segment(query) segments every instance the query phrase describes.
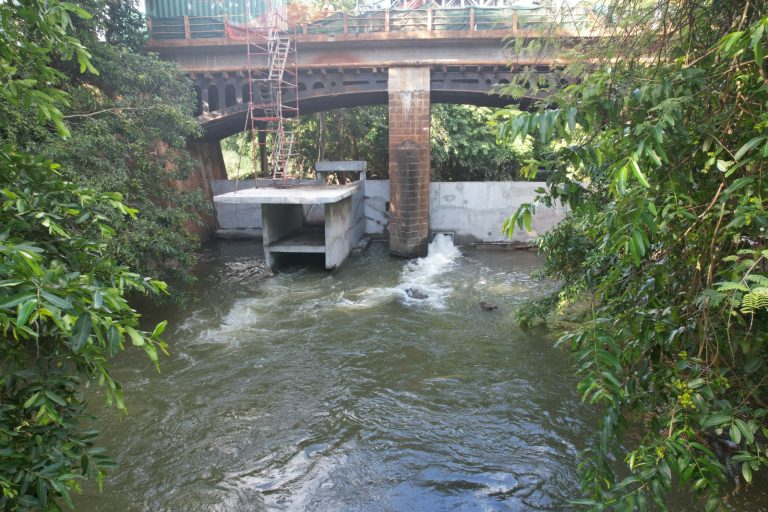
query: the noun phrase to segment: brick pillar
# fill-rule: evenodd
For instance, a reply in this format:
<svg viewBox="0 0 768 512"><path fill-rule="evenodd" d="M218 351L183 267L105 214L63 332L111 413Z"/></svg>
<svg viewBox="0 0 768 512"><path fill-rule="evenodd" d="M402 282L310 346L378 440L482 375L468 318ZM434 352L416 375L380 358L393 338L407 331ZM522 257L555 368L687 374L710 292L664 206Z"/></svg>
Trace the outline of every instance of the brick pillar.
<svg viewBox="0 0 768 512"><path fill-rule="evenodd" d="M429 222L430 140L430 67L390 67L388 82L389 112L389 147L390 217L389 232L391 253L402 257L414 257L426 255L427 250Z"/></svg>

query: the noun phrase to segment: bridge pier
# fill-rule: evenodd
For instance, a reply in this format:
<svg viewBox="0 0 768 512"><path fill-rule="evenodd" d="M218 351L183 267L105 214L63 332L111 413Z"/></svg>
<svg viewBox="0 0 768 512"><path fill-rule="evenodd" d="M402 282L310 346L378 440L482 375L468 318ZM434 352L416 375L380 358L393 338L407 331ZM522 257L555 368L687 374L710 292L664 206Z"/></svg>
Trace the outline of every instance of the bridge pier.
<svg viewBox="0 0 768 512"><path fill-rule="evenodd" d="M209 141L202 139L189 141L188 148L193 159L198 162L198 167L190 173L186 180L168 180L168 185L178 191L182 192L203 191L207 199L213 201L213 192L211 184L212 180L228 179L219 141ZM206 240L214 235L216 228L216 220L215 215L199 212L199 216L202 223L190 222L186 227L189 232L196 235L202 240Z"/></svg>
<svg viewBox="0 0 768 512"><path fill-rule="evenodd" d="M389 226L390 252L395 255L405 257L416 257L426 255L428 242L429 222L430 140L430 66L391 66L388 72L389 138L390 222Z"/></svg>

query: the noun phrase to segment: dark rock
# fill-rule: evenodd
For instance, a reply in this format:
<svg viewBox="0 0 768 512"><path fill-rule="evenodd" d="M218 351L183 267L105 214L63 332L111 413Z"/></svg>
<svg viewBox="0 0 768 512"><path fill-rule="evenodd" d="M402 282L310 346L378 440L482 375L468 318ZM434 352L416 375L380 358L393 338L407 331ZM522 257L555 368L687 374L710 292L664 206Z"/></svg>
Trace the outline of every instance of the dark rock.
<svg viewBox="0 0 768 512"><path fill-rule="evenodd" d="M479 302L480 307L484 310L488 310L489 311L498 309L498 306L494 304L484 301Z"/></svg>
<svg viewBox="0 0 768 512"><path fill-rule="evenodd" d="M430 296L417 289L409 288L405 290L406 295L410 298L422 300L427 298Z"/></svg>

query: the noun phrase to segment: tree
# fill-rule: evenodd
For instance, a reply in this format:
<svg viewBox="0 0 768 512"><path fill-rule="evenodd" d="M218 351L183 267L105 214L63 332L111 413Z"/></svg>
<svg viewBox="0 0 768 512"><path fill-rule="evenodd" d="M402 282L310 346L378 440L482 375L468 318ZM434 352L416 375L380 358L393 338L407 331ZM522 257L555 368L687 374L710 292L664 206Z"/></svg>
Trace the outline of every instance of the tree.
<svg viewBox="0 0 768 512"><path fill-rule="evenodd" d="M135 216L136 211L123 205L121 194L90 189L67 181L56 163L19 149L12 139L0 148L0 334L0 507L4 510L59 510L61 500L71 506L70 491L78 489L78 480L95 475L100 484L111 463L94 442L96 434L84 427L84 404L79 390L82 377L104 386L108 401L125 410L120 386L109 376L108 359L129 345L141 347L157 365L158 351L166 349L161 337L166 323L159 324L152 333L139 330L139 316L125 300L129 293L163 293L166 284L137 274L115 260L111 246L114 236L126 226L122 218ZM69 105L70 97L60 87L65 75L51 64L76 59L81 71L95 73L88 50L69 33L73 24L72 13L85 20L90 14L74 4L52 0L23 0L0 4L0 94L16 109L36 113L40 124L29 131L41 134L53 128L62 136L70 135L61 109ZM14 133L4 124L3 133Z"/></svg>
<svg viewBox="0 0 768 512"><path fill-rule="evenodd" d="M768 19L762 2L629 2L615 0L598 16L611 22L603 44L580 47L587 57L571 70L586 69L579 84L567 87L531 113L501 112L500 137L508 141L531 134L556 148L547 164L554 170L536 203L549 205L558 199L572 208L568 220L540 240L546 255L545 273L564 282L560 292L529 308L526 318L578 301L587 306L581 327L563 336L560 343L573 349L584 400L602 405L601 426L582 469L585 496L578 503L595 510L632 510L665 509L665 493L677 485L705 498L708 511L717 508L728 481L751 482L753 472L766 465L766 414L768 410L768 254L765 235L768 218L764 202L768 187L764 175L768 146L768 94L765 62ZM528 226L535 204L522 206L506 223L507 231ZM610 458L625 442L631 443L623 455L628 477L618 478ZM622 438L628 423L643 435L635 442Z"/></svg>
<svg viewBox="0 0 768 512"><path fill-rule="evenodd" d="M521 143L501 145L496 144L495 127L488 125L493 112L490 108L467 105L437 104L432 106L431 141L431 153L432 179L436 181L502 181L516 178L522 162L531 156L531 144L527 140Z"/></svg>
<svg viewBox="0 0 768 512"><path fill-rule="evenodd" d="M160 60L154 55L143 55L135 50L145 32L136 26L141 17L128 2L91 0L82 4L91 8L96 16L71 21L71 32L88 43L89 64L100 72L84 74L70 62L52 54L50 58L61 86L54 93L67 99L60 107L62 127L78 144L62 138L29 115L22 103L0 105L0 140L43 155L62 165L61 172L70 180L100 191L119 191L128 206L141 212L118 233L111 244L115 260L150 275L192 280L191 268L199 242L186 227L199 221L199 214L209 212L211 207L201 192L181 193L168 186L169 180L186 178L195 165L186 148L187 140L199 134L199 128L193 117L194 101L190 82L175 65ZM113 43L101 42L99 34L105 34Z"/></svg>

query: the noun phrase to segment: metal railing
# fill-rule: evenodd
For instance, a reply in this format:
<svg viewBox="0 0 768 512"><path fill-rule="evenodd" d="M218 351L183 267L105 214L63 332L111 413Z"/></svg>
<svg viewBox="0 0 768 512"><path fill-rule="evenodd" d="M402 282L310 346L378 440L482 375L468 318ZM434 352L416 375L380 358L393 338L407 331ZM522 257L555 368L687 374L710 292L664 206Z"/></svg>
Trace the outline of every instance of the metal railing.
<svg viewBox="0 0 768 512"><path fill-rule="evenodd" d="M514 8L470 6L462 8L446 7L436 8L432 7L406 10L389 9L365 12L359 14L335 13L311 22L287 28L287 32L297 35L323 34L327 35L346 34L361 34L387 32L434 31L469 31L502 30L508 31L513 35L522 30L544 30L556 27L573 31L582 31L595 26L596 19L586 10L565 13L542 9L518 9ZM247 25L252 30L258 30L258 19L246 25L244 16L223 16L160 18L150 19L150 36L153 41L187 39L238 39L240 33L245 33Z"/></svg>

